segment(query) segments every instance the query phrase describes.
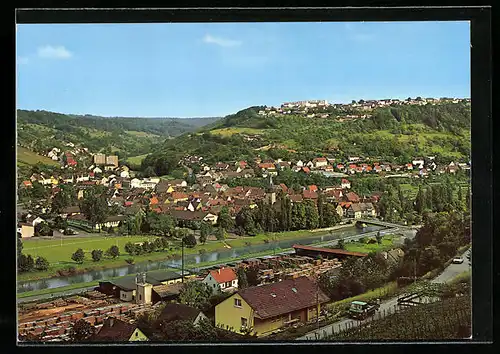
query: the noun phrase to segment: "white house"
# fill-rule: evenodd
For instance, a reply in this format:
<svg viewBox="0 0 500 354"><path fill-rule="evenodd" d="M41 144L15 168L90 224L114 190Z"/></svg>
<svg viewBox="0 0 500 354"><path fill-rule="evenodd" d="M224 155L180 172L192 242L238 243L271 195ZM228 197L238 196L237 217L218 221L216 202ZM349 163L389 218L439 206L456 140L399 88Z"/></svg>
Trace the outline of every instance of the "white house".
<svg viewBox="0 0 500 354"><path fill-rule="evenodd" d="M207 284L212 290L214 294L222 291L223 292L235 291L238 287L238 279L236 274L232 268L223 267L216 270L212 270L203 280L203 283Z"/></svg>
<svg viewBox="0 0 500 354"><path fill-rule="evenodd" d="M130 174L128 170L124 170L120 172L120 177L123 178L130 178Z"/></svg>
<svg viewBox="0 0 500 354"><path fill-rule="evenodd" d="M103 172L102 169L98 168L100 167L95 167L93 170L94 173L102 173Z"/></svg>
<svg viewBox="0 0 500 354"><path fill-rule="evenodd" d="M142 181L137 178L133 178L130 182L131 189L132 188L141 188L142 186Z"/></svg>
<svg viewBox="0 0 500 354"><path fill-rule="evenodd" d="M303 161L299 160L296 164L297 167L303 167L304 165Z"/></svg>
<svg viewBox="0 0 500 354"><path fill-rule="evenodd" d="M418 167L418 169L422 169L424 166L424 160L420 159L416 160L413 160L412 163L413 165Z"/></svg>
<svg viewBox="0 0 500 354"><path fill-rule="evenodd" d="M349 180L345 179L342 179L341 182L341 188L344 189L349 189L351 188L351 184Z"/></svg>

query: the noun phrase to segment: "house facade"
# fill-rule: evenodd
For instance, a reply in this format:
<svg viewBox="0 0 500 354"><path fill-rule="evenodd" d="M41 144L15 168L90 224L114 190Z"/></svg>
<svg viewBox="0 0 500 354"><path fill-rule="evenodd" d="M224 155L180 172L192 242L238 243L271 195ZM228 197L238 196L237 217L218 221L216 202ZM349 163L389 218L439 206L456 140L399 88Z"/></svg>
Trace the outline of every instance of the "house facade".
<svg viewBox="0 0 500 354"><path fill-rule="evenodd" d="M221 292L228 292L232 291L237 290L238 286L238 279L236 274L232 268L223 267L216 270L210 271L207 275L202 282L208 285L212 290L214 294Z"/></svg>
<svg viewBox="0 0 500 354"><path fill-rule="evenodd" d="M247 331L260 337L268 335L284 327L298 323L307 323L313 321L320 312L322 304L330 300L322 291L317 289L316 284L308 278L304 276L275 283L243 289L234 294L216 306L215 311L215 323L218 327L242 334Z"/></svg>

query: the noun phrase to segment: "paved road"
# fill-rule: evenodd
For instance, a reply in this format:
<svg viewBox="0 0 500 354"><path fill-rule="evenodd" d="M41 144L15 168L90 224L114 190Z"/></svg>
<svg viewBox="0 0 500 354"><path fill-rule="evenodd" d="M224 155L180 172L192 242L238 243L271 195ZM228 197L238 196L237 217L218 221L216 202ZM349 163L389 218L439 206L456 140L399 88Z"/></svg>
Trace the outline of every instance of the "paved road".
<svg viewBox="0 0 500 354"><path fill-rule="evenodd" d="M466 256L468 251L467 251L461 256L464 260L464 262L460 264L451 264L437 277L430 282L435 283L445 283L460 274L467 271L471 270L471 264L469 264L469 261Z"/></svg>
<svg viewBox="0 0 500 354"><path fill-rule="evenodd" d="M298 340L316 340L326 336L332 335L333 333L338 331L347 327L357 327L361 322L357 320L347 319L347 318L323 327L318 330L312 331L301 337L295 339ZM433 283L444 283L449 281L459 274L470 269L469 263L466 257L467 250L462 256L465 261L461 264L450 264L439 276L432 280ZM390 310L395 310L397 307L397 297L381 302L380 306L379 313Z"/></svg>

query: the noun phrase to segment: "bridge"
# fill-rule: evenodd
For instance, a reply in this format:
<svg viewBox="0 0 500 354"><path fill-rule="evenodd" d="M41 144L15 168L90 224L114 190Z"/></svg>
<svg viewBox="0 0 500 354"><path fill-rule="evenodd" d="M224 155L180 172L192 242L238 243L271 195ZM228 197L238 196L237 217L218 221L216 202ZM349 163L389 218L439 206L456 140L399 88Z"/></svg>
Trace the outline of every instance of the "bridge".
<svg viewBox="0 0 500 354"><path fill-rule="evenodd" d="M355 220L363 223L381 226L392 228L399 228L408 230L413 229L417 229L420 227L416 225L410 226L398 224L387 222L375 219L357 219Z"/></svg>

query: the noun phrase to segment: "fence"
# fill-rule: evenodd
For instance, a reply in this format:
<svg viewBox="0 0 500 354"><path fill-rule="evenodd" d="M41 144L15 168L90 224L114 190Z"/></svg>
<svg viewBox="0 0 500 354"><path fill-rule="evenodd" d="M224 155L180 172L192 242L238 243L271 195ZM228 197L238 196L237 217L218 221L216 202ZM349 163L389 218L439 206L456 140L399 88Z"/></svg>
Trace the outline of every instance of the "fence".
<svg viewBox="0 0 500 354"><path fill-rule="evenodd" d="M358 321L347 322L333 329L332 334L324 333L317 336L329 340L412 340L455 339L466 338L470 337L471 315L471 301L469 296L463 296L430 304L407 308L400 308L396 307L381 311L372 318L362 322Z"/></svg>

